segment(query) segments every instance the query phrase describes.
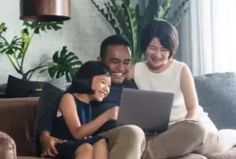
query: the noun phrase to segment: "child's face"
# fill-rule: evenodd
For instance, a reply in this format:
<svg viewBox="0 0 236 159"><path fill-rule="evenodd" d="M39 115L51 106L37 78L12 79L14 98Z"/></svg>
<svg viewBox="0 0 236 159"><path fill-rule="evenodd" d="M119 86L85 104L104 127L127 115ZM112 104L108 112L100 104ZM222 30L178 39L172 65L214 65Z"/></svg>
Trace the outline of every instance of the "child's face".
<svg viewBox="0 0 236 159"><path fill-rule="evenodd" d="M146 57L148 65L151 68L157 70L163 66L166 66L164 65L168 64L169 58L170 53L168 49L164 48L161 44L158 38L153 38L149 45L148 46L146 50Z"/></svg>
<svg viewBox="0 0 236 159"><path fill-rule="evenodd" d="M94 76L92 82L92 90L94 90L94 94L93 95L94 99L98 101L102 101L109 93L110 91L111 81L111 77L110 77L106 75L96 75L98 76Z"/></svg>

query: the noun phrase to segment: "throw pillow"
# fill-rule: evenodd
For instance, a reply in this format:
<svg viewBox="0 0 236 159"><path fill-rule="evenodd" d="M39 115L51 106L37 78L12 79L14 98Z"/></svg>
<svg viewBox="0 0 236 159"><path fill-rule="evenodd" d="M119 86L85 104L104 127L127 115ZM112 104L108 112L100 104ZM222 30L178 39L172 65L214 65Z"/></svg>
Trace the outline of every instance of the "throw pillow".
<svg viewBox="0 0 236 159"><path fill-rule="evenodd" d="M0 97L5 97L5 95L7 84L1 84L0 87Z"/></svg>
<svg viewBox="0 0 236 159"><path fill-rule="evenodd" d="M215 73L198 76L195 77L195 83L200 105L204 108L205 111L209 113L209 117L213 120L218 129L227 128L236 128L235 115L236 117L236 99L235 101L236 93L236 73L230 72L226 72L228 73Z"/></svg>
<svg viewBox="0 0 236 159"><path fill-rule="evenodd" d="M63 77L53 80L49 81L30 81L17 78L13 76L9 75L8 80L5 97L6 96L8 98L23 97L27 97L31 96L35 97L36 96L40 96L44 83L51 83L51 84L60 88L65 89L66 85L65 78Z"/></svg>
<svg viewBox="0 0 236 159"><path fill-rule="evenodd" d="M13 76L9 75L7 85L6 92L6 96L7 98L24 97L34 96L38 96L39 92L41 92L41 88L43 83L41 82L29 81L20 79Z"/></svg>

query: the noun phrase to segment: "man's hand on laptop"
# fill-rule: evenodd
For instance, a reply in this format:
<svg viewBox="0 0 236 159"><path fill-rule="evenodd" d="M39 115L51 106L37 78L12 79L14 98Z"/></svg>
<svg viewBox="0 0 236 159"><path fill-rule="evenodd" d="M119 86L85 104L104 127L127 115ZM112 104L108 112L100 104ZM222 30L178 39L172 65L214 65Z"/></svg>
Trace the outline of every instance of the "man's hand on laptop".
<svg viewBox="0 0 236 159"><path fill-rule="evenodd" d="M119 108L120 107L117 106L113 107L107 110L105 113L107 116L109 120L117 120L119 112Z"/></svg>

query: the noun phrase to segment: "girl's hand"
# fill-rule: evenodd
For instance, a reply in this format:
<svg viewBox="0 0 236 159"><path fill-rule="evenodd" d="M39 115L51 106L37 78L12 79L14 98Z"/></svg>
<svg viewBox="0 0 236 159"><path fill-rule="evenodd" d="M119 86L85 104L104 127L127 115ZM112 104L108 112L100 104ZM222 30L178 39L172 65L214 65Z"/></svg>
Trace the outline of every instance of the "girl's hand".
<svg viewBox="0 0 236 159"><path fill-rule="evenodd" d="M120 107L117 106L113 107L107 110L105 113L107 116L108 120L117 120L119 112L119 108Z"/></svg>

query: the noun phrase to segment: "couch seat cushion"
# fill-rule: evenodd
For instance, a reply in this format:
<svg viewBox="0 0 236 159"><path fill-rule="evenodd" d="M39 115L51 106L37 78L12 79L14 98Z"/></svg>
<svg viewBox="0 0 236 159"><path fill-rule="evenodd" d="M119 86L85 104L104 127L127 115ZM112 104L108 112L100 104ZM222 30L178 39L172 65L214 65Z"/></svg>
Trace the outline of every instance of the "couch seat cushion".
<svg viewBox="0 0 236 159"><path fill-rule="evenodd" d="M208 159L236 159L236 147L234 148L233 148L224 152L215 153L208 155L207 154Z"/></svg>
<svg viewBox="0 0 236 159"><path fill-rule="evenodd" d="M16 146L14 141L10 136L5 133L0 131L0 158L3 159L15 159L16 157Z"/></svg>

